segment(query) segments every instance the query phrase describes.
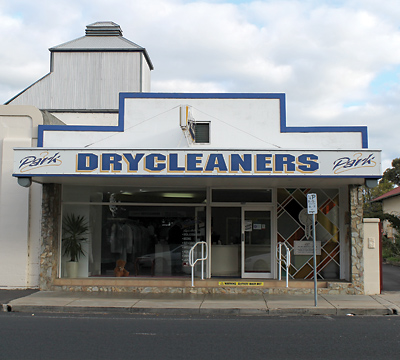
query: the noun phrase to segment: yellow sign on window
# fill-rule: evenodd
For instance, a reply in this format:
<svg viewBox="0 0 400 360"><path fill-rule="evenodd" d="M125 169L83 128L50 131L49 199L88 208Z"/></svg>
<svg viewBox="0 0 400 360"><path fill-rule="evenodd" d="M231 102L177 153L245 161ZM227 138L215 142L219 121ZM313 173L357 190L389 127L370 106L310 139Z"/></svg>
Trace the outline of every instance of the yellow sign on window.
<svg viewBox="0 0 400 360"><path fill-rule="evenodd" d="M265 284L262 282L244 282L227 281L223 282L219 282L219 285L222 286L262 286Z"/></svg>

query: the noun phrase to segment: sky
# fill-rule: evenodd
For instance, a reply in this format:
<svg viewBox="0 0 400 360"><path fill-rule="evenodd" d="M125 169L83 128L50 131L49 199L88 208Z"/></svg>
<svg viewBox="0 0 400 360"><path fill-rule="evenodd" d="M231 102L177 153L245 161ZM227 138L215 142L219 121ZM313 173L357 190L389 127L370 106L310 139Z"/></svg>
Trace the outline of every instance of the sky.
<svg viewBox="0 0 400 360"><path fill-rule="evenodd" d="M50 55L49 48L83 36L87 25L99 21L112 21L120 25L124 37L147 49L153 65L151 92L261 92L286 94L287 126L308 126L367 125L369 135L369 149L382 151L382 171L389 167L394 158L400 157L400 30L400 0L271 0L255 1L247 0L128 0L122 1L106 0L0 0L0 104L4 103L50 71Z"/></svg>

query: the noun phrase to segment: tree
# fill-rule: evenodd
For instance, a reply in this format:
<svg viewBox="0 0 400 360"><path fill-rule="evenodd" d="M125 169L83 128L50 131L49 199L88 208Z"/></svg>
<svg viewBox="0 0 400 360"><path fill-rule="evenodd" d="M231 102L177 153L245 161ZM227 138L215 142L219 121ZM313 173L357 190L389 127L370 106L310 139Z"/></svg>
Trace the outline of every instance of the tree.
<svg viewBox="0 0 400 360"><path fill-rule="evenodd" d="M392 168L387 168L383 174L382 182L384 180L390 182L398 186L400 186L400 158L395 158L392 162Z"/></svg>
<svg viewBox="0 0 400 360"><path fill-rule="evenodd" d="M394 184L386 178L382 178L378 185L373 188L364 187L364 207L363 205L364 213L364 217L369 218L373 217L375 218L379 218L383 219L382 202L372 202L372 200L386 193L394 188Z"/></svg>
<svg viewBox="0 0 400 360"><path fill-rule="evenodd" d="M383 250L387 257L387 260L391 263L398 263L400 254L400 217L396 215L384 213L383 215L383 219L389 221L394 230L394 241L390 240L385 237L383 239Z"/></svg>

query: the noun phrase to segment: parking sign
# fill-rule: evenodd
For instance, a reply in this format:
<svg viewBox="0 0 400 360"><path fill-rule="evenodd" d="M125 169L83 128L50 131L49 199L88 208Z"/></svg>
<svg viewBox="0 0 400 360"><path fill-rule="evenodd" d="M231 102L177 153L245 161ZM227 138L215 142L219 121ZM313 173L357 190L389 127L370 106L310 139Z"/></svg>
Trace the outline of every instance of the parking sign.
<svg viewBox="0 0 400 360"><path fill-rule="evenodd" d="M309 193L311 194L307 194L307 210L308 214L316 214L318 213L317 196L315 193Z"/></svg>

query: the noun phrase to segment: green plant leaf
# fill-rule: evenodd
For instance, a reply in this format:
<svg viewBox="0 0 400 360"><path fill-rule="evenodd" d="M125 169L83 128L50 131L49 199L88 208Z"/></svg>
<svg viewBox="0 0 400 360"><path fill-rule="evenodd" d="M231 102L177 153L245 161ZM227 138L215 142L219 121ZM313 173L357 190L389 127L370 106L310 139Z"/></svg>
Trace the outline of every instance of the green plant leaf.
<svg viewBox="0 0 400 360"><path fill-rule="evenodd" d="M70 257L71 261L78 261L81 256L85 256L85 253L82 247L83 242L87 241L87 236L89 231L89 227L85 217L83 216L72 214L67 214L63 219L63 255Z"/></svg>

